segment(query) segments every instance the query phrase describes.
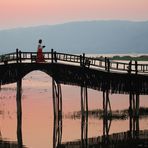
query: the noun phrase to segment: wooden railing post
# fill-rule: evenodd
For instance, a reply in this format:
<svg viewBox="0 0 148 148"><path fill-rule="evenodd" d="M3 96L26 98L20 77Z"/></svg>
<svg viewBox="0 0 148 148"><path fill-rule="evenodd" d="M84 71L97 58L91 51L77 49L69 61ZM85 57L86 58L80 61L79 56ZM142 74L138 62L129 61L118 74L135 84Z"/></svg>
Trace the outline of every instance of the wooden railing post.
<svg viewBox="0 0 148 148"><path fill-rule="evenodd" d="M107 70L107 57L105 57L105 70Z"/></svg>
<svg viewBox="0 0 148 148"><path fill-rule="evenodd" d="M53 63L53 49L51 49L51 63Z"/></svg>
<svg viewBox="0 0 148 148"><path fill-rule="evenodd" d="M34 56L32 52L30 53L31 63L36 62L38 62L39 58L38 60L38 55L37 54L35 55Z"/></svg>
<svg viewBox="0 0 148 148"><path fill-rule="evenodd" d="M132 66L132 61L130 61L128 67L128 73L131 74Z"/></svg>
<svg viewBox="0 0 148 148"><path fill-rule="evenodd" d="M54 61L57 62L57 55L55 50L53 53L54 57Z"/></svg>
<svg viewBox="0 0 148 148"><path fill-rule="evenodd" d="M85 66L85 53L83 53L83 66Z"/></svg>
<svg viewBox="0 0 148 148"><path fill-rule="evenodd" d="M30 53L31 63L33 62L33 58L32 53Z"/></svg>
<svg viewBox="0 0 148 148"><path fill-rule="evenodd" d="M107 59L107 63L108 67L107 66L108 70L107 68L108 72L110 72L110 61L111 60Z"/></svg>
<svg viewBox="0 0 148 148"><path fill-rule="evenodd" d="M135 74L138 74L138 64L136 60L135 63Z"/></svg>
<svg viewBox="0 0 148 148"><path fill-rule="evenodd" d="M116 67L118 70L118 66L119 66L117 62Z"/></svg>
<svg viewBox="0 0 148 148"><path fill-rule="evenodd" d="M83 64L82 55L80 55L80 66L84 65Z"/></svg>
<svg viewBox="0 0 148 148"><path fill-rule="evenodd" d="M18 59L19 53L18 55L19 49L17 47L16 52L16 61L18 64Z"/></svg>
<svg viewBox="0 0 148 148"><path fill-rule="evenodd" d="M110 62L108 58L106 56L105 58L105 71L106 69L109 73L110 69Z"/></svg>
<svg viewBox="0 0 148 148"><path fill-rule="evenodd" d="M19 62L21 63L22 62L21 55L21 49L19 52Z"/></svg>

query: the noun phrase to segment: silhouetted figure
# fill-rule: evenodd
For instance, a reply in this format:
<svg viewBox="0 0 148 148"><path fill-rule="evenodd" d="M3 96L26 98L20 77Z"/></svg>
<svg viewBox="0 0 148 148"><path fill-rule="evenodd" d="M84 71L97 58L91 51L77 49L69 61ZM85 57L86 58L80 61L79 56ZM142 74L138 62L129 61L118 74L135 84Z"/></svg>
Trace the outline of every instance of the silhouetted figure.
<svg viewBox="0 0 148 148"><path fill-rule="evenodd" d="M38 44L37 53L37 62L45 62L43 52L42 50L44 50L42 49L46 47L44 46L42 46L42 40L40 39L38 43L40 44Z"/></svg>

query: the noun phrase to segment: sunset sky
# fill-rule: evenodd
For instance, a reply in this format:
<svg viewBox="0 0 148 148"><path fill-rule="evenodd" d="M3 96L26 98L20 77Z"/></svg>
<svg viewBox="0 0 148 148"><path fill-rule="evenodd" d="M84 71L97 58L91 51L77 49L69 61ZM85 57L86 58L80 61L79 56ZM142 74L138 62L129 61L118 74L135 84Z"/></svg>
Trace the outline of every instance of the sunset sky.
<svg viewBox="0 0 148 148"><path fill-rule="evenodd" d="M119 20L117 19L124 20L130 20L143 21L148 20L148 0L0 0L0 29L6 28L23 27L43 25L52 24L62 23L74 21L93 20L109 20Z"/></svg>

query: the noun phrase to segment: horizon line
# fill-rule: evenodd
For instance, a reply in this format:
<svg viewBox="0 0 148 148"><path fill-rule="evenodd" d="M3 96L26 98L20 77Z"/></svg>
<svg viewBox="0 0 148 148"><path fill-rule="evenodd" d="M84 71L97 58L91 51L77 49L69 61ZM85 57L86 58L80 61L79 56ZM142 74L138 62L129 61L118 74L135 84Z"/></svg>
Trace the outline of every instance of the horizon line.
<svg viewBox="0 0 148 148"><path fill-rule="evenodd" d="M5 28L1 29L0 27L0 31L5 31L19 29L35 28L38 27L53 26L63 25L66 24L77 23L81 22L81 23L85 22L89 23L87 22L94 22L105 21L103 22L112 21L129 22L138 22L136 23L140 22L138 23L142 22L140 23L148 22L148 20L135 20L121 19L99 19L101 20L97 19L99 20L95 19L97 20L80 20L68 21L59 23L47 24L41 24L35 25L21 26L9 28Z"/></svg>

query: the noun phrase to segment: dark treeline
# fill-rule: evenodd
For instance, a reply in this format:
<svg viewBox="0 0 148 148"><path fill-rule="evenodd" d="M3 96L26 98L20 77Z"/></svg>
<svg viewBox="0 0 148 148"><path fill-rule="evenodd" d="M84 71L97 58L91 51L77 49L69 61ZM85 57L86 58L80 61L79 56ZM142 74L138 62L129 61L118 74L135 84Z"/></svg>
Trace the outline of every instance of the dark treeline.
<svg viewBox="0 0 148 148"><path fill-rule="evenodd" d="M148 55L134 56L130 56L126 55L128 56L114 56L109 59L114 60L127 60L132 61L130 60L137 61L148 61Z"/></svg>
<svg viewBox="0 0 148 148"><path fill-rule="evenodd" d="M128 109L123 109L125 110L117 110L110 112L108 112L108 118L112 119L113 120L125 120L129 117L129 113ZM89 110L88 113L88 117L92 118L96 118L101 119L103 118L103 110L99 109L95 109L93 110ZM80 119L81 117L81 111L74 111L76 112L66 114L65 117L65 118ZM140 107L139 111L139 115L140 117L144 117L148 116L148 108L144 107Z"/></svg>

